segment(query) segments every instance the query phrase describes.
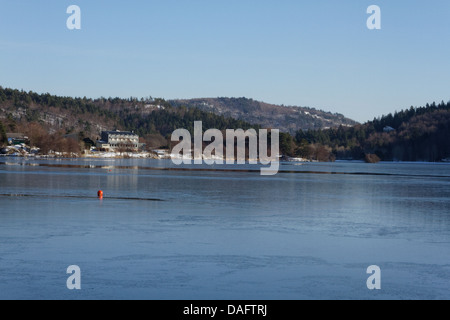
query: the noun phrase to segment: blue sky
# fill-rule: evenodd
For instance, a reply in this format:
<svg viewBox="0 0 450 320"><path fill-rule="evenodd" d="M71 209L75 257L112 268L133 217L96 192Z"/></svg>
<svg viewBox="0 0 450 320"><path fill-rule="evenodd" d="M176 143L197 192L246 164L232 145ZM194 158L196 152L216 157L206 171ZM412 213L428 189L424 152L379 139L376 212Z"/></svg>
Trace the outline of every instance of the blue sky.
<svg viewBox="0 0 450 320"><path fill-rule="evenodd" d="M167 99L205 97L246 97L271 103L314 107L343 114L359 121L365 121L390 112L435 101L450 101L450 0L397 0L393 1L335 0L300 1L296 0L165 0L157 1L69 0L0 0L0 86L68 96L107 97L162 97ZM371 30L366 28L367 7L373 4L381 6L382 30ZM69 31L66 26L67 7L73 3L81 8L81 30Z"/></svg>

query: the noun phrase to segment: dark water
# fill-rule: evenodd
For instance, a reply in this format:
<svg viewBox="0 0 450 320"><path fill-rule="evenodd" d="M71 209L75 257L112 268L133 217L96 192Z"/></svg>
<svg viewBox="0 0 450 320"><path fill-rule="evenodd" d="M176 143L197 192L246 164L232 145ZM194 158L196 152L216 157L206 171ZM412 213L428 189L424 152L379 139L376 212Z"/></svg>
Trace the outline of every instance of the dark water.
<svg viewBox="0 0 450 320"><path fill-rule="evenodd" d="M280 173L273 177L260 177L259 169L251 166L207 167L176 167L169 161L143 160L31 160L0 158L0 299L450 299L450 164L382 163L375 165L345 162L330 164L282 164ZM366 268L376 264L382 269L382 290L368 291ZM77 264L81 269L82 290L68 291L66 268ZM99 201L95 195L101 188L106 197Z"/></svg>

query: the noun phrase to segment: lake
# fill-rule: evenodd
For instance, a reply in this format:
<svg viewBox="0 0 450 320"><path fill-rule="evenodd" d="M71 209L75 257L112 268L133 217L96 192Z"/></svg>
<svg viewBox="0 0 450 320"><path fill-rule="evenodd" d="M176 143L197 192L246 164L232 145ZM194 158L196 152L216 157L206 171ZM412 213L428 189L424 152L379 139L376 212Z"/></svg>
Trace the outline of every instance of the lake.
<svg viewBox="0 0 450 320"><path fill-rule="evenodd" d="M244 300L354 299L450 299L450 164L412 163L389 163L369 164L354 162L282 164L278 176L261 177L258 166L174 166L170 160L136 160L78 159L44 160L1 157L0 165L0 299L221 299ZM81 268L81 290L67 290L67 267L75 264ZM381 268L381 290L368 290L366 268L375 264ZM104 200L97 199L97 190L104 191Z"/></svg>

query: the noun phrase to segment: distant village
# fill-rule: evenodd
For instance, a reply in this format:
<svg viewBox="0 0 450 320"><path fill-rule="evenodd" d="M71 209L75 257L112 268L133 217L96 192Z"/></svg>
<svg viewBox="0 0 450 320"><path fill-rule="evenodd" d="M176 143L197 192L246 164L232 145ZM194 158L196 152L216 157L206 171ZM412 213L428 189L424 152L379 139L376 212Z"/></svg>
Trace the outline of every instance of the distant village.
<svg viewBox="0 0 450 320"><path fill-rule="evenodd" d="M170 158L170 151L167 149L148 149L145 143L139 143L140 139L138 135L133 132L115 130L113 131L102 131L100 139L95 142L89 149L85 150L82 155L72 152L66 153L52 150L46 154L41 154L40 149L31 145L28 137L21 133L7 133L8 145L0 150L0 155L6 156L27 157L76 157L80 156L87 157L112 158L148 158L161 159ZM77 135L67 135L66 138L75 140L78 138Z"/></svg>
<svg viewBox="0 0 450 320"><path fill-rule="evenodd" d="M92 146L81 154L74 152L49 151L48 153L43 154L39 148L31 146L29 138L23 134L19 133L7 133L8 141L8 146L0 149L0 156L24 157L45 158L75 158L79 157L94 158L141 158L164 159L193 159L193 155L171 154L171 150L167 149L161 149L147 148L146 144L140 142L140 137L133 132L115 130L113 131L103 131L100 138L95 142L91 141ZM299 158L283 157L285 161L305 162L310 160ZM71 135L66 135L65 139L72 139L72 141L78 141L78 135L73 134ZM216 159L213 154L212 159Z"/></svg>

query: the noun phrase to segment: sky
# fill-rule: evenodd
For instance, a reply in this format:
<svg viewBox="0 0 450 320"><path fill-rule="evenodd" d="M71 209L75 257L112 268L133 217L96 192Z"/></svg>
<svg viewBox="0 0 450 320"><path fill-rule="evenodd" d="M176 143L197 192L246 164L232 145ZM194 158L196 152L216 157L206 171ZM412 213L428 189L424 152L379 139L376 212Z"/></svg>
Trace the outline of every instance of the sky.
<svg viewBox="0 0 450 320"><path fill-rule="evenodd" d="M160 97L165 99L215 97L244 97L275 104L307 106L342 114L361 122L409 107L450 100L450 0L347 0L343 1L331 0L301 1L297 0L125 0L0 0L0 86L73 97ZM70 15L66 10L71 4L81 8L81 30L68 30L66 23ZM381 30L369 30L366 23L370 15L366 10L372 4L381 8Z"/></svg>

